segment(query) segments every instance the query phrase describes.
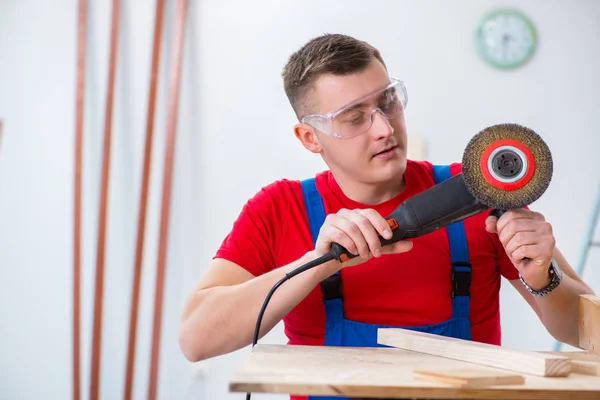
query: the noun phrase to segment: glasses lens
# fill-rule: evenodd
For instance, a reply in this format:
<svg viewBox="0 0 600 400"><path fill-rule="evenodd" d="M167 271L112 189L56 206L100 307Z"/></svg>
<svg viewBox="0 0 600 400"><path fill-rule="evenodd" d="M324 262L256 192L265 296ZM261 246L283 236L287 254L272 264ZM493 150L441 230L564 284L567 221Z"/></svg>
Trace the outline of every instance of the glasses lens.
<svg viewBox="0 0 600 400"><path fill-rule="evenodd" d="M359 135L366 132L371 127L374 111L375 109L379 109L388 120L390 120L398 117L406 104L406 92L401 82L397 82L396 84L381 91L375 93L354 103L337 113L333 120L333 129L335 136L347 138Z"/></svg>

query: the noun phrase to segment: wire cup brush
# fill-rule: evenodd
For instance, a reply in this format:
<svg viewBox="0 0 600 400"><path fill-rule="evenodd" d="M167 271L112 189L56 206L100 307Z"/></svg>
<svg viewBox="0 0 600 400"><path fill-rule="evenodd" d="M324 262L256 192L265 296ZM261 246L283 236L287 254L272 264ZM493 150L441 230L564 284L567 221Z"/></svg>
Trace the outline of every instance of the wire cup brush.
<svg viewBox="0 0 600 400"><path fill-rule="evenodd" d="M516 124L501 124L486 128L473 137L467 145L464 152L462 162L462 173L468 189L472 195L494 210L495 215L501 214L503 210L522 208L529 205L538 199L546 190L551 182L553 171L553 163L550 149L537 133L526 127Z"/></svg>

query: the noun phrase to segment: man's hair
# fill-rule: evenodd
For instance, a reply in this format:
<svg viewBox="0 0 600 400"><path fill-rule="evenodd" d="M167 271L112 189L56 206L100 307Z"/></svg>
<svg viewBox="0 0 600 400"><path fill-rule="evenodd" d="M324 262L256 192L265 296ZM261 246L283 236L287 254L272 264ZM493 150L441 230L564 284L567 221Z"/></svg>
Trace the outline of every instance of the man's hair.
<svg viewBox="0 0 600 400"><path fill-rule="evenodd" d="M338 34L325 34L311 40L296 52L291 55L283 70L284 90L299 121L308 114L311 106L306 99L306 95L316 80L321 76L326 74L341 75L346 75L363 71L375 58L386 66L379 51L371 45L365 42L346 35Z"/></svg>

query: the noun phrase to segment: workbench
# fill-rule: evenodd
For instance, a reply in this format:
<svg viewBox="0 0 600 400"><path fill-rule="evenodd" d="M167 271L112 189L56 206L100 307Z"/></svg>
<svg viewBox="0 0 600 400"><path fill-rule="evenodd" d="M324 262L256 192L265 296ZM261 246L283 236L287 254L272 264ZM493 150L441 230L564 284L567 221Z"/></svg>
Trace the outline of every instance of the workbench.
<svg viewBox="0 0 600 400"><path fill-rule="evenodd" d="M255 346L229 383L230 392L254 392L325 396L339 396L357 399L493 399L516 400L543 399L547 400L570 399L600 400L600 298L592 295L581 295L579 303L579 345L583 351L569 352L544 352L524 351L488 344L395 328L378 329L377 343L385 347L368 348L360 347L261 345Z"/></svg>
<svg viewBox="0 0 600 400"><path fill-rule="evenodd" d="M571 372L567 377L543 377L520 374L524 379L524 384L494 385L479 387L458 387L452 384L419 380L414 378L415 370L467 370L473 373L507 373L503 370L397 348L368 348L268 345L258 345L252 349L248 357L230 381L230 392L273 393L346 396L354 398L389 399L578 399L600 399L600 376L593 375L600 372L600 357L586 352L558 353L596 368L592 375Z"/></svg>

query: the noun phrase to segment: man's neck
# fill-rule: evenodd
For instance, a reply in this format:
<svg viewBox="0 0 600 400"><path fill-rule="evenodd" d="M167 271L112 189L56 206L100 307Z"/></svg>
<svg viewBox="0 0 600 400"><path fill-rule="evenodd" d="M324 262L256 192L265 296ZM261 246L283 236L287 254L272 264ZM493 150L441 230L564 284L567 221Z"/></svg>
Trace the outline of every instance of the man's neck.
<svg viewBox="0 0 600 400"><path fill-rule="evenodd" d="M367 183L349 179L343 176L336 176L335 178L343 193L350 199L356 202L368 205L376 205L387 201L399 195L405 189L405 181L402 173L397 179L386 182L372 183Z"/></svg>

